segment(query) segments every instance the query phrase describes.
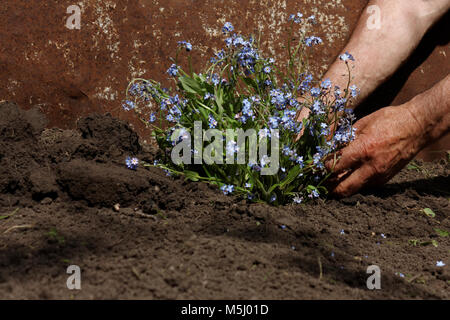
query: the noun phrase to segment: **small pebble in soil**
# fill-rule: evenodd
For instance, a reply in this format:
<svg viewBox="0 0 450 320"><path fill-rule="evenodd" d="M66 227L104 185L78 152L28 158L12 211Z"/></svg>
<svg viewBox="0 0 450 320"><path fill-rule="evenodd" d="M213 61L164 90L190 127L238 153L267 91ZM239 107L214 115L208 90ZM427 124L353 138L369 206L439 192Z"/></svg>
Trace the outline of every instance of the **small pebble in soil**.
<svg viewBox="0 0 450 320"><path fill-rule="evenodd" d="M48 197L45 197L41 202L42 205L47 205L52 203L53 201L53 199Z"/></svg>
<svg viewBox="0 0 450 320"><path fill-rule="evenodd" d="M345 233L344 229L343 228L340 232L341 235L344 235Z"/></svg>
<svg viewBox="0 0 450 320"><path fill-rule="evenodd" d="M118 203L113 206L114 211L119 212L120 210L120 204Z"/></svg>

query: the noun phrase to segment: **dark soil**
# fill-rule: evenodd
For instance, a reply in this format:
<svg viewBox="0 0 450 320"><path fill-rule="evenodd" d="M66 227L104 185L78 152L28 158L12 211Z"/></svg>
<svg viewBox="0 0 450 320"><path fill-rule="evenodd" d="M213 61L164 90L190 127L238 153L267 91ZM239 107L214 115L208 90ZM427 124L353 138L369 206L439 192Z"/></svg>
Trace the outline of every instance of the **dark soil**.
<svg viewBox="0 0 450 320"><path fill-rule="evenodd" d="M153 152L149 146L140 146L138 137L128 125L109 116L92 115L79 121L77 130L45 129L46 120L37 110L23 111L11 103L0 104L0 299L38 298L43 299L132 299L350 299L393 298L450 299L450 238L438 235L434 228L450 231L450 164L446 161L418 164L416 169L405 169L386 186L366 191L346 199L321 201L312 204L276 207L260 204L250 204L239 199L222 195L216 187L171 178L159 169L128 170L123 163L126 156L133 155L151 162ZM82 274L82 290L67 290L67 267L72 264L80 266ZM374 264L381 268L381 290L367 290L367 267ZM420 211L430 207L436 214L433 219ZM441 260L448 265L437 268L436 262ZM120 203L119 212L112 207Z"/></svg>

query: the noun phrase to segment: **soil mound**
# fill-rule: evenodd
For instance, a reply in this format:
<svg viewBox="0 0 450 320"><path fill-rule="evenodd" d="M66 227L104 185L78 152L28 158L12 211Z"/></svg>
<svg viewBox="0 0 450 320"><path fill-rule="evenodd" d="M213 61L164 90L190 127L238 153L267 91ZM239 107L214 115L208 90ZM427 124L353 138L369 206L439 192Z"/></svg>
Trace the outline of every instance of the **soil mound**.
<svg viewBox="0 0 450 320"><path fill-rule="evenodd" d="M314 203L277 207L251 203L222 195L217 188L203 183L189 183L180 178L168 177L162 170L141 168L135 171L126 168L124 161L130 154L151 163L154 152L148 147L139 143L138 137L127 124L108 115L92 115L79 120L77 130L45 129L45 118L36 110L23 111L12 103L2 103L0 107L0 299L71 299L75 298L90 299L142 298L163 299L383 299L427 298L450 299L450 237L445 233L450 231L450 162L417 163L403 170L387 185L340 200L331 199ZM80 266L82 271L82 290L76 292L66 289L67 267L73 264ZM381 290L367 290L367 268L376 264L381 270ZM433 209L434 217L425 214L423 208ZM437 265L438 261L447 264L443 268Z"/></svg>
<svg viewBox="0 0 450 320"><path fill-rule="evenodd" d="M73 200L81 200L92 206L111 206L117 203L127 205L138 204L142 199L138 196L148 191L154 178L149 170L129 171L124 164L124 159L129 155L138 155L143 158L151 157L151 153L143 151L137 134L125 123L108 115L92 115L78 120L78 130L45 129L45 117L35 109L27 111L21 110L15 103L2 103L0 108L0 201L4 204L14 201L23 205L32 205L32 201L40 201L46 198L68 197Z"/></svg>

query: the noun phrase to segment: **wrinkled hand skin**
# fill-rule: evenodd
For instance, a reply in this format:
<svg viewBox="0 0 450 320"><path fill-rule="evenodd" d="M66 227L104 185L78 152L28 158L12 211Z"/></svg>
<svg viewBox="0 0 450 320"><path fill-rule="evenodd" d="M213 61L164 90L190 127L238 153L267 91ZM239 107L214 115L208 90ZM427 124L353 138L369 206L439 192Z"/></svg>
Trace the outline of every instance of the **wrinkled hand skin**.
<svg viewBox="0 0 450 320"><path fill-rule="evenodd" d="M364 186L379 185L386 183L408 163L428 143L436 140L450 132L450 74L433 87L404 104L400 106L383 108L357 121L354 126L357 130L355 139L349 145L327 159L325 164L328 169L333 172L333 176L330 180L332 194L343 197L354 194Z"/></svg>
<svg viewBox="0 0 450 320"><path fill-rule="evenodd" d="M329 159L326 163L327 168L334 172L334 177L330 180L335 187L332 193L338 196L344 197L354 194L364 186L369 185L382 185L392 178L398 172L419 152L426 142L423 136L423 128L412 113L409 103L401 106L383 108L361 119L355 124L356 132L356 139L339 152L337 161Z"/></svg>

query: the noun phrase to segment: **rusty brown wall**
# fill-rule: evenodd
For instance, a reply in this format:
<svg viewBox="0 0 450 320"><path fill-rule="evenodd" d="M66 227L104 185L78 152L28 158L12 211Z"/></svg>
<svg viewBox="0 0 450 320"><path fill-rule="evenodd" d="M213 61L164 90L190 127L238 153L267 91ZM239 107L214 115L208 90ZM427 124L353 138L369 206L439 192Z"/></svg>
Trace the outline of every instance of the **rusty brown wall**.
<svg viewBox="0 0 450 320"><path fill-rule="evenodd" d="M170 64L169 57L174 56L176 41L189 40L195 47L193 54L195 67L199 67L222 43L220 28L226 20L232 22L238 31L245 33L261 32L264 48L283 60L282 46L286 33L284 27L288 14L301 11L307 14L315 14L318 19L317 34L325 40L325 45L315 53L313 61L317 74L323 73L345 44L366 4L367 0L247 0L131 0L127 1L111 0L0 0L0 100L12 100L26 108L37 105L49 116L50 126L73 127L78 117L93 112L110 112L139 126L132 114L124 112L120 107L128 81L134 77L152 78L167 83L165 72ZM429 87L448 73L450 68L447 57L450 53L446 44L439 44L425 60L420 62L394 99L394 104L403 102ZM66 28L66 20L70 15L66 11L70 5L78 5L81 9L81 28L73 30Z"/></svg>

